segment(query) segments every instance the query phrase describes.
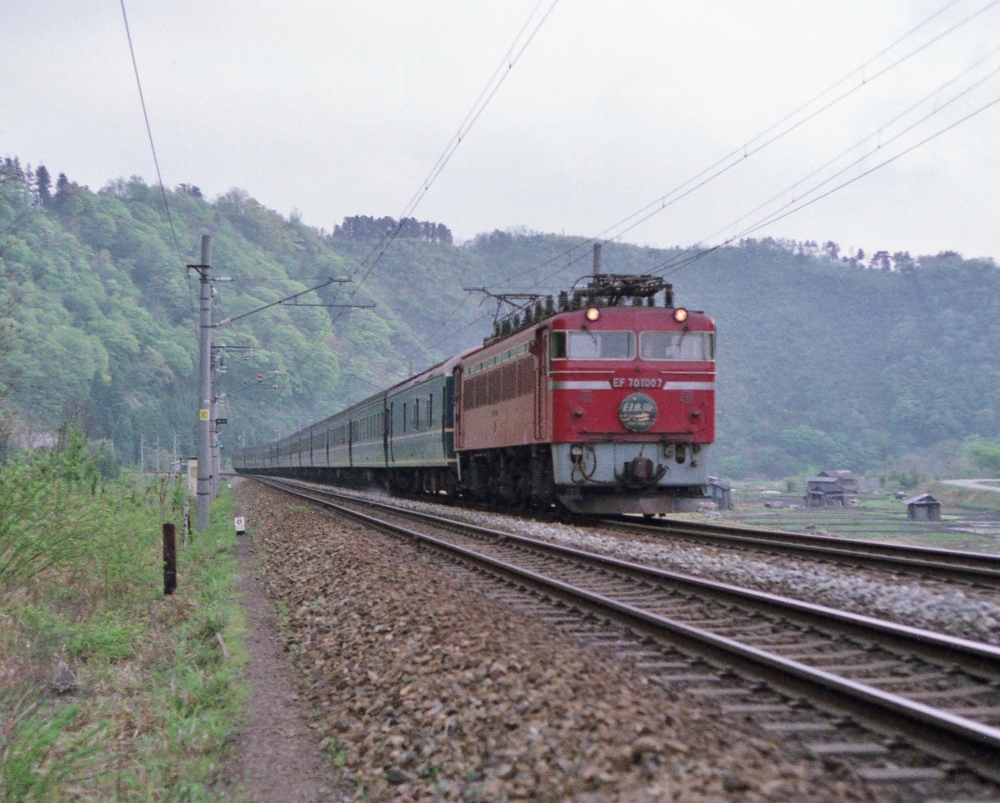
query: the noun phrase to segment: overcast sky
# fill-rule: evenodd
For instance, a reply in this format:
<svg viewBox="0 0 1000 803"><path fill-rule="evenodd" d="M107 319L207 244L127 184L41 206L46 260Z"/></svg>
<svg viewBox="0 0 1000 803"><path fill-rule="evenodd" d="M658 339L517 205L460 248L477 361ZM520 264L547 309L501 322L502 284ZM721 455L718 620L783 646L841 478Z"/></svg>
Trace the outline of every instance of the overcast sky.
<svg viewBox="0 0 1000 803"><path fill-rule="evenodd" d="M923 97L930 101L867 143L883 147L830 184L831 188L1000 97L1000 27L1000 2L879 78L878 71L990 3L986 0L754 0L561 0L415 213L418 218L443 222L460 238L514 226L592 237L708 167L859 66L947 4L947 10L865 69L863 88L623 236L626 241L660 246L724 240L758 218L750 210L799 181L798 198L810 184L802 178L852 146L851 162L866 152L857 145ZM329 230L347 214L399 215L525 23L537 0L368 0L364 2L127 0L126 5L165 184L195 183L210 197L236 186L286 215L297 208L306 222ZM111 178L136 174L155 181L118 0L3 0L0 11L0 155L15 155L97 189ZM838 242L846 248L929 253L951 248L969 256L1000 256L996 193L1000 182L1000 103L866 178L755 234ZM895 141L894 133L936 108L938 113ZM858 72L825 101L861 83ZM954 104L945 102L981 79L983 83Z"/></svg>

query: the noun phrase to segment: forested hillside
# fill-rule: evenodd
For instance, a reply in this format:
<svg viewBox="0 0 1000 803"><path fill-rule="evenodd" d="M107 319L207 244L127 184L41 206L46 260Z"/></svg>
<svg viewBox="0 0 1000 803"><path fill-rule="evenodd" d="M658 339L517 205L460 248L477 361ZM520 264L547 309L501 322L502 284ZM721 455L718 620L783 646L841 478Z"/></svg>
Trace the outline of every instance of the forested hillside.
<svg viewBox="0 0 1000 803"><path fill-rule="evenodd" d="M197 275L187 276L183 263L197 261L200 234L212 234L214 274L234 279L218 285L216 318L234 317L334 277L364 277L391 218L352 217L328 233L282 217L236 189L210 202L189 184L167 192L177 244L158 189L136 179L112 181L96 193L61 176L54 187L44 167L33 172L8 159L0 169L0 373L8 427L19 433L55 430L64 419L78 417L91 438L113 442L118 461L135 464L140 437L169 451L174 431L190 452L195 398ZM1000 334L1000 275L992 261L966 260L954 253L923 257L878 252L869 260L840 257L837 247L763 240L720 249L670 275L679 303L712 313L719 327L719 445L715 465L726 476L782 476L822 465L873 470L910 451L920 449L940 460L958 456L970 435L992 440L1000 431L996 399L1000 362L994 346ZM408 221L363 284L332 285L319 293L324 303L375 304L371 309L277 306L216 330L216 343L247 347L228 352L218 390L229 394L223 445L264 440L321 416L478 341L488 329L491 304L462 287L559 290L589 271L589 260L564 253L582 239L523 232L494 232L457 245L444 224ZM608 272L645 272L667 263L677 252L614 244L604 247ZM318 304L315 293L300 301Z"/></svg>

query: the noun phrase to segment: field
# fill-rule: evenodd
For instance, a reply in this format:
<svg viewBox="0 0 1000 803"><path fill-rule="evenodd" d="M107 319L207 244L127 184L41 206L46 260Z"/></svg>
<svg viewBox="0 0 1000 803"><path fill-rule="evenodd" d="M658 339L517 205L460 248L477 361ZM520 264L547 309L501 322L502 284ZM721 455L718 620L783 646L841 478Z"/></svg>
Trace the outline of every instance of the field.
<svg viewBox="0 0 1000 803"><path fill-rule="evenodd" d="M1000 493L978 492L937 484L928 489L942 503L942 522L909 521L904 503L885 493L862 493L857 506L839 509L805 508L802 495L780 490L777 483L748 483L733 490L734 510L723 513L724 521L762 528L817 534L830 534L848 538L894 541L921 546L988 552L1000 552Z"/></svg>

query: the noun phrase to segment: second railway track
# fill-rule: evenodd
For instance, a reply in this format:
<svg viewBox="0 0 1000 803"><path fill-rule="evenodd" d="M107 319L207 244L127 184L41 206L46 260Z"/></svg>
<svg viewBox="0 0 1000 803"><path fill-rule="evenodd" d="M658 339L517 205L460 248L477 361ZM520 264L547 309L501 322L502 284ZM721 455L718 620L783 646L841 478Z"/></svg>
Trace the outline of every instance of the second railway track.
<svg viewBox="0 0 1000 803"><path fill-rule="evenodd" d="M620 519L609 519L602 523L620 530L674 538L713 545L751 549L757 551L816 559L865 568L873 568L943 580L971 583L1000 589L1000 555L976 553L837 537L751 528L731 525L660 519L649 523Z"/></svg>
<svg viewBox="0 0 1000 803"><path fill-rule="evenodd" d="M983 777L1000 780L1000 648L791 599L628 562L336 492L273 480L259 481L385 530L414 539L578 609L613 619L634 631L692 652L786 693L808 698L820 706L843 713L879 733L895 734L941 758L973 767ZM841 736L835 727L792 722L773 723L776 728L810 734L806 749L819 756L862 756L875 761L873 772L892 778L920 777L921 768L896 767L887 743ZM741 691L715 685L697 692L722 698ZM684 674L674 676L680 685L691 681ZM666 669L661 681L671 683L671 673ZM769 706L750 704L763 711Z"/></svg>

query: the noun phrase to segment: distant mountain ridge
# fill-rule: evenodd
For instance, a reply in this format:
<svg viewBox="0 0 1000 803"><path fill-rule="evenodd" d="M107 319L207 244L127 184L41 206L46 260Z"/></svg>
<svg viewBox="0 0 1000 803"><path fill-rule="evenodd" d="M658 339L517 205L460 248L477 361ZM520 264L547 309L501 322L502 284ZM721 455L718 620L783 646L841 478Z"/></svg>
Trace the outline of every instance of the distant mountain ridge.
<svg viewBox="0 0 1000 803"><path fill-rule="evenodd" d="M320 277L353 275L392 219L355 215L328 234L268 209L238 189L210 201L188 183L167 192L180 252L176 248L159 189L136 178L112 181L96 193L61 176L53 191L45 168L32 171L9 159L0 164L0 298L15 302L0 320L14 326L7 356L0 351L0 379L12 386L3 403L11 418L36 431L53 428L68 417L79 417L91 437L113 441L118 459L134 464L142 435L148 458L157 438L165 454L177 432L182 452L191 450L194 415L197 276L188 277L182 264L195 261L200 234L212 234L214 274L235 279L218 287L216 318L232 317L315 285ZM719 439L715 468L730 476L788 475L811 466L871 469L910 448L957 445L971 435L994 439L1000 431L996 392L1000 378L1000 276L992 260L966 260L954 252L911 258L909 253L841 256L836 245L765 240L720 249L671 276L678 304L708 311L719 325ZM248 385L227 400L224 447L265 440L327 414L481 339L491 324L490 309L461 287L542 288L553 295L590 270L585 239L522 231L486 233L456 247L444 224L409 221L361 288L332 286L319 292L324 303L375 302L374 310L279 306L216 330L216 343L230 345L218 386L223 394ZM646 272L669 261L678 251L608 243L603 250L608 272Z"/></svg>

